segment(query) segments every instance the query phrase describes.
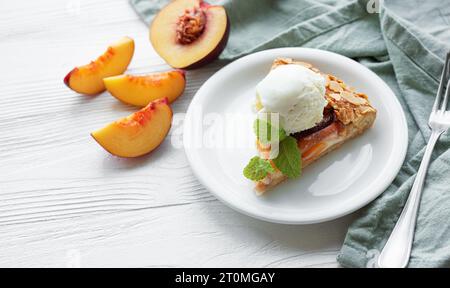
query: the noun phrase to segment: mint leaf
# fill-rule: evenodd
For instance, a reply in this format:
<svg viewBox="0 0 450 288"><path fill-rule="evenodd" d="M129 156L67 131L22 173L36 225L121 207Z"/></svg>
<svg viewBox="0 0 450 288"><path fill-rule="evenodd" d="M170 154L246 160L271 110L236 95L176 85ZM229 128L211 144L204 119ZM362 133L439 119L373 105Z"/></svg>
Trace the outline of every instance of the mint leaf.
<svg viewBox="0 0 450 288"><path fill-rule="evenodd" d="M257 181L261 180L266 177L268 173L272 173L276 171L274 169L271 165L269 161L261 158L257 156L254 156L250 161L244 169L243 172L244 176L249 179L255 181Z"/></svg>
<svg viewBox="0 0 450 288"><path fill-rule="evenodd" d="M270 121L266 121L259 118L255 120L254 125L254 131L259 141L264 144L269 144L272 140L272 132L275 136L277 132L278 134L278 141L280 142L285 139L287 135L284 129L271 124ZM276 130L271 130L274 129Z"/></svg>
<svg viewBox="0 0 450 288"><path fill-rule="evenodd" d="M297 145L297 140L291 136L287 136L284 140L280 142L279 147L279 152L277 157L273 161L277 168L285 175L289 178L295 178L301 175L301 156L300 151Z"/></svg>

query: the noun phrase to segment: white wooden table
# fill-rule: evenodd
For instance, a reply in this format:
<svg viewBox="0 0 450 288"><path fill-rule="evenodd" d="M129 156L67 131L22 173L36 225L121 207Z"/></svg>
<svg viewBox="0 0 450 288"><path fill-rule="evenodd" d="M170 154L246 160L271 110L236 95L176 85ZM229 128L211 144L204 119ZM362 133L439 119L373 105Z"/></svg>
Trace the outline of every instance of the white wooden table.
<svg viewBox="0 0 450 288"><path fill-rule="evenodd" d="M0 267L40 266L61 267L69 266L182 267L200 266L215 267L280 267L337 266L335 258L340 248L347 228L355 216L350 216L328 223L304 226L288 226L262 222L237 213L216 200L194 177L186 160L183 149L174 149L168 140L152 155L134 160L119 159L109 155L90 138L90 132L132 112L136 109L120 103L105 93L96 97L78 95L65 87L62 80L66 73L75 66L83 64L101 54L108 44L125 35L135 38L136 52L128 73L138 73L162 70L168 68L152 49L148 39L148 30L125 0L44 0L40 1L0 1L0 61L1 67L0 88ZM218 63L189 73L187 91L173 106L175 112L185 112L195 92L206 79L220 67ZM177 133L178 129L172 129L170 133Z"/></svg>

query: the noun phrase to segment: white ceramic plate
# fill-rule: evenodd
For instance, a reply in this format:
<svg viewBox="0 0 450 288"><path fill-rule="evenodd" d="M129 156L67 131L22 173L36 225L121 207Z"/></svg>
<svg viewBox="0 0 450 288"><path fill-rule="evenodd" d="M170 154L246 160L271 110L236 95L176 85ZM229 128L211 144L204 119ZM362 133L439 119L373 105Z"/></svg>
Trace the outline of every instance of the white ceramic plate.
<svg viewBox="0 0 450 288"><path fill-rule="evenodd" d="M256 53L239 59L228 65L209 78L198 91L191 103L184 122L184 144L187 157L195 174L207 189L228 206L253 217L272 222L294 224L316 223L331 220L348 214L362 207L380 195L393 180L403 163L407 147L407 126L403 110L392 90L375 74L360 64L346 57L326 51L301 48L281 48ZM272 62L277 57L289 57L311 63L324 72L336 75L349 85L368 95L371 102L378 112L374 127L359 137L346 143L340 148L307 167L300 178L287 181L262 196L255 195L253 188L254 184L243 176L242 171L251 158L257 154L254 144L252 105L255 95L255 86L268 72Z"/></svg>

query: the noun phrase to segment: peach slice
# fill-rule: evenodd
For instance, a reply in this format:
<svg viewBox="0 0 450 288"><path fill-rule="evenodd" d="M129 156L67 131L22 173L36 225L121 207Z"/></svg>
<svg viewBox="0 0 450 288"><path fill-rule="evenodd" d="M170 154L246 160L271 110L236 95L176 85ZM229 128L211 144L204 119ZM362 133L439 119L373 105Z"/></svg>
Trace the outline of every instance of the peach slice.
<svg viewBox="0 0 450 288"><path fill-rule="evenodd" d="M184 91L186 82L185 77L185 72L181 70L175 70L171 71L155 73L143 76L123 75L110 77L103 79L106 89L115 97L121 101L136 106L145 106L149 103L157 99L167 97L169 102L171 103L179 97Z"/></svg>
<svg viewBox="0 0 450 288"><path fill-rule="evenodd" d="M168 98L156 100L150 103L145 107L129 116L116 121L97 131L91 133L92 137L106 150L112 154L121 157L137 157L149 153L160 145L168 133L171 126L172 116L172 111L168 103Z"/></svg>
<svg viewBox="0 0 450 288"><path fill-rule="evenodd" d="M228 40L229 32L229 21L224 7L217 5L211 5L201 0L176 0L171 2L160 11L155 17L150 28L150 40L157 53L170 65L175 68L183 68L187 69L196 68L208 63L218 57L225 47Z"/></svg>
<svg viewBox="0 0 450 288"><path fill-rule="evenodd" d="M105 53L89 64L77 67L68 73L64 79L64 83L70 88L75 91L82 94L93 95L97 94L105 90L105 86L103 82L103 78L121 74L126 70L134 54L134 40L128 37L124 37L109 47Z"/></svg>

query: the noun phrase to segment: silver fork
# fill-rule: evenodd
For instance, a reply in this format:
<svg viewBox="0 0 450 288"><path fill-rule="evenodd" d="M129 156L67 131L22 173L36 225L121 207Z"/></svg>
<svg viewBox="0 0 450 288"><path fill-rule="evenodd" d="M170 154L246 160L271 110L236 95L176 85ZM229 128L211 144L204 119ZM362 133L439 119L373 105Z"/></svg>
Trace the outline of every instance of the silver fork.
<svg viewBox="0 0 450 288"><path fill-rule="evenodd" d="M438 91L428 123L432 131L421 163L411 190L406 203L400 216L395 226L378 259L378 267L385 268L401 268L406 267L409 261L412 246L417 215L421 196L431 156L435 145L439 138L450 126L450 113L447 108L450 92L450 51L447 55Z"/></svg>

